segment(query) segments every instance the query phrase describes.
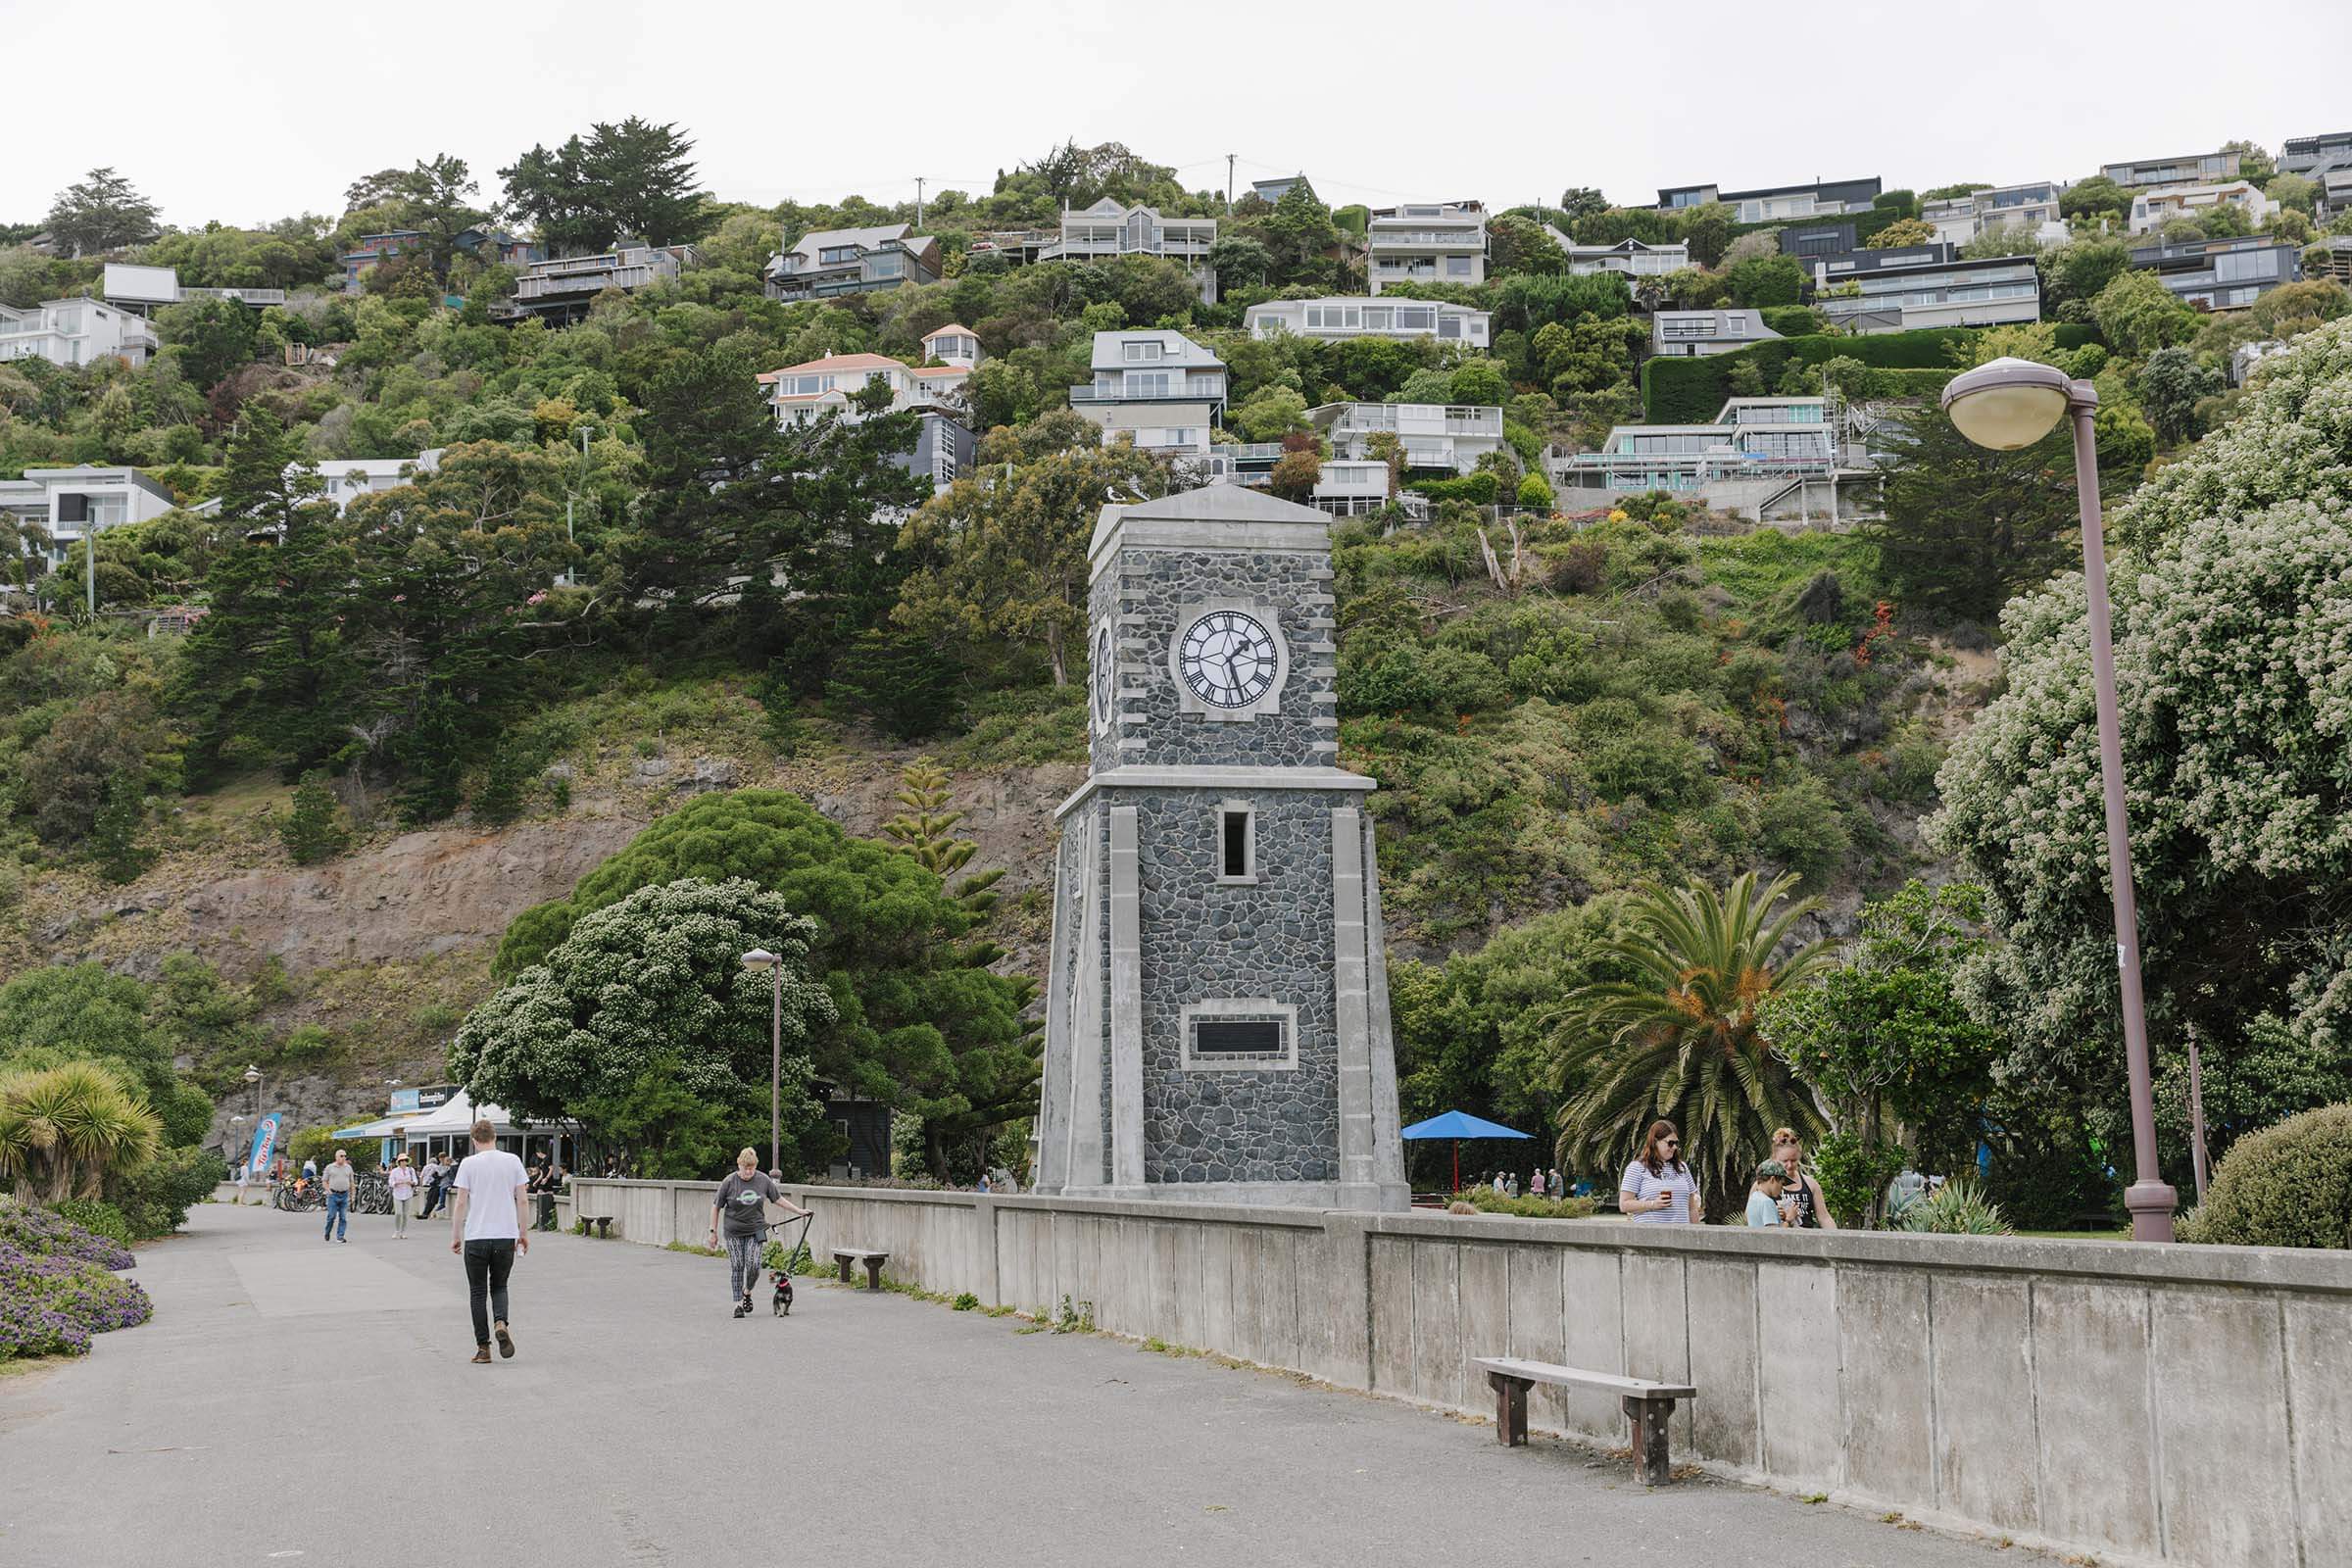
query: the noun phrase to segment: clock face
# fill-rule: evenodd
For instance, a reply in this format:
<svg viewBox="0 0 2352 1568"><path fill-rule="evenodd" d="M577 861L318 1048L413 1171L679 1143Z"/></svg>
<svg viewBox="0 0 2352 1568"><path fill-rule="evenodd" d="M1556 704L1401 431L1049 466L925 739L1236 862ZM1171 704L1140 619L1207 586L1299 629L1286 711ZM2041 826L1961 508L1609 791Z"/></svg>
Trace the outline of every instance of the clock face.
<svg viewBox="0 0 2352 1568"><path fill-rule="evenodd" d="M1187 687L1204 704L1219 709L1242 709L1257 703L1272 689L1278 670L1276 646L1264 623L1246 612L1214 610L1195 620L1183 634L1177 663Z"/></svg>
<svg viewBox="0 0 2352 1568"><path fill-rule="evenodd" d="M1107 625L1101 625L1096 630L1090 674L1095 720L1098 730L1107 729L1111 721L1115 677L1115 666L1111 636Z"/></svg>

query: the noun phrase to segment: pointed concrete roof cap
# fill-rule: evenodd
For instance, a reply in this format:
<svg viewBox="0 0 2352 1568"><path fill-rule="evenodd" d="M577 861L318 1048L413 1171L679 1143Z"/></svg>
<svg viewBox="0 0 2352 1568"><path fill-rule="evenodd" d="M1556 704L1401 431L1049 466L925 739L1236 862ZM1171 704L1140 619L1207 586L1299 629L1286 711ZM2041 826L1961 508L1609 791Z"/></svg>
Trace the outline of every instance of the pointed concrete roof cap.
<svg viewBox="0 0 2352 1568"><path fill-rule="evenodd" d="M1122 541L1163 548L1214 548L1252 551L1289 551L1329 552L1331 516L1318 509L1288 502L1239 484L1216 483L1148 501L1104 506L1089 547L1091 575L1103 569Z"/></svg>

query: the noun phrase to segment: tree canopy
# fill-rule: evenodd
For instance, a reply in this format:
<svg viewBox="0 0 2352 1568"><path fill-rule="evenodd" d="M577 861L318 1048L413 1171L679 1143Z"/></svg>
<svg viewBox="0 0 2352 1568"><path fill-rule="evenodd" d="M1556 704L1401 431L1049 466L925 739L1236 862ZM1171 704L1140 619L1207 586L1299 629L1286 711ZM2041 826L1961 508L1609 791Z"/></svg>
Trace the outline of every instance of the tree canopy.
<svg viewBox="0 0 2352 1568"><path fill-rule="evenodd" d="M570 898L532 907L514 920L500 947L495 971L511 977L543 960L584 918L639 890L688 878L714 883L741 877L780 897L784 907L814 922L808 939L810 971L832 998L836 1017L810 1033L808 1048L818 1077L923 1117L943 1137L1028 1113L1038 1071L1034 1045L1020 1023L1028 988L988 971L995 951L968 940L977 915L912 858L880 844L851 837L797 796L778 790L746 790L701 799L656 822L580 882Z"/></svg>
<svg viewBox="0 0 2352 1568"><path fill-rule="evenodd" d="M478 1099L532 1118L625 1122L640 1138L654 1130L635 1102L650 1096L666 1110L670 1094L724 1110L737 1127L764 1117L771 1067L771 1029L781 1029L788 1126L805 1133L816 1117L808 1091L808 1044L837 1017L832 999L807 972L812 921L793 913L784 898L743 879L682 878L640 888L578 918L564 939L469 1013L449 1050L448 1070ZM779 956L780 974L748 969L740 959L756 948ZM700 1174L672 1168L661 1174Z"/></svg>
<svg viewBox="0 0 2352 1568"><path fill-rule="evenodd" d="M2161 472L2123 513L2117 532L2131 545L2113 564L2114 638L2150 1030L2161 1069L2192 1027L2203 1041L2207 1074L2230 1074L2234 1054L2269 1049L2267 1018L2305 1055L2338 1073L2352 1045L2352 918L2342 895L2352 870L2347 637L2352 618L2341 563L2352 558L2352 505L2342 454L2352 450L2352 325L2318 329L2279 362L2233 421ZM1944 804L1930 830L1985 884L2004 944L1970 966L1971 1004L2009 1040L2004 1074L2080 1085L2117 1110L2122 1090L2116 987L2082 578L2071 573L2013 602L2003 615L2005 690L1956 743L1938 780Z"/></svg>

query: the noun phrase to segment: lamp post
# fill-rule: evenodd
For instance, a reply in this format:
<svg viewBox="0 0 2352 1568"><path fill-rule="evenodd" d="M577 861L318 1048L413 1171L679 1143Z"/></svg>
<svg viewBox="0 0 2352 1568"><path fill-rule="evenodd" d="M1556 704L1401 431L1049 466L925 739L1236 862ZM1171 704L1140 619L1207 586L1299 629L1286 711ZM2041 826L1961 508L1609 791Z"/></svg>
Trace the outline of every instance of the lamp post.
<svg viewBox="0 0 2352 1568"><path fill-rule="evenodd" d="M780 1120L781 991L782 964L779 956L762 949L757 949L742 956L741 961L745 968L753 970L765 969L771 976L771 1131L769 1170L780 1170Z"/></svg>
<svg viewBox="0 0 2352 1568"><path fill-rule="evenodd" d="M2017 450L2042 439L2064 416L2072 419L2115 935L2137 1178L2124 1195L2135 1241L2172 1242L2177 1192L2160 1177L2154 1132L2151 1072L2142 995L2135 901L2129 839L2095 448L2094 417L2098 402L2094 386L2048 366L2005 356L1953 378L1942 395L1942 407L1960 432L1975 444L1996 450Z"/></svg>

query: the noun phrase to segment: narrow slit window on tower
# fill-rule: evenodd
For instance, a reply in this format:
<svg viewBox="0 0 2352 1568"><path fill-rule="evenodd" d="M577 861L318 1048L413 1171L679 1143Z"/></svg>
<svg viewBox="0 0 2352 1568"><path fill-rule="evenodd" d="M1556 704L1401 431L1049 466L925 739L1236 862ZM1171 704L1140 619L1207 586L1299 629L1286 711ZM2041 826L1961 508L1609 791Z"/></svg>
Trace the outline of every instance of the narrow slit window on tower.
<svg viewBox="0 0 2352 1568"><path fill-rule="evenodd" d="M1255 881L1253 812L1249 807L1228 805L1219 812L1219 880L1226 882L1250 882Z"/></svg>

